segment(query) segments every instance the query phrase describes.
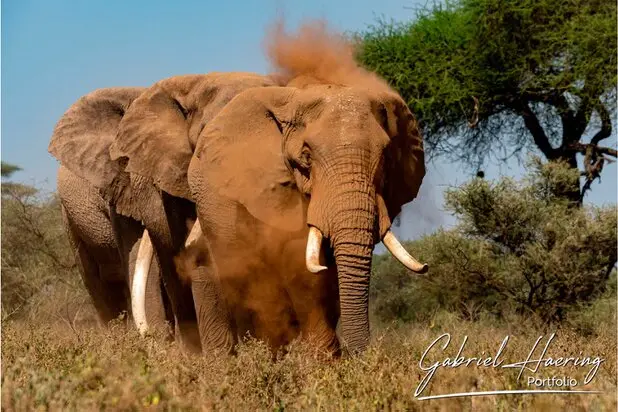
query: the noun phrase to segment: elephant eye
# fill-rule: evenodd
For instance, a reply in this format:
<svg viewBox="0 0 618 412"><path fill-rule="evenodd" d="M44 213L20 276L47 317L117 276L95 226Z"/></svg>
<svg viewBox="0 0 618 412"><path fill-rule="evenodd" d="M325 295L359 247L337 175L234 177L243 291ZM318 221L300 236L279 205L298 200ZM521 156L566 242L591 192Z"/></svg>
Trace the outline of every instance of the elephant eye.
<svg viewBox="0 0 618 412"><path fill-rule="evenodd" d="M387 108L383 105L385 104L380 104L379 111L378 109L379 120L381 124L381 125L386 132L390 134L388 117L388 113Z"/></svg>
<svg viewBox="0 0 618 412"><path fill-rule="evenodd" d="M274 121L280 133L283 134L283 127L282 123L275 115L272 111L268 111L266 114L267 117L273 121Z"/></svg>
<svg viewBox="0 0 618 412"><path fill-rule="evenodd" d="M172 99L172 103L176 108L183 116L186 120L190 112L176 99Z"/></svg>
<svg viewBox="0 0 618 412"><path fill-rule="evenodd" d="M309 148L308 147L304 147L301 152L301 154L299 158L300 166L308 170L311 166L311 152Z"/></svg>
<svg viewBox="0 0 618 412"><path fill-rule="evenodd" d="M289 164L293 170L293 173L296 179L296 183L300 191L307 194L311 192L311 164L312 162L311 149L305 144L298 155L291 156L289 159Z"/></svg>
<svg viewBox="0 0 618 412"><path fill-rule="evenodd" d="M308 170L311 168L311 151L306 148L301 152L300 156L300 160L302 167Z"/></svg>

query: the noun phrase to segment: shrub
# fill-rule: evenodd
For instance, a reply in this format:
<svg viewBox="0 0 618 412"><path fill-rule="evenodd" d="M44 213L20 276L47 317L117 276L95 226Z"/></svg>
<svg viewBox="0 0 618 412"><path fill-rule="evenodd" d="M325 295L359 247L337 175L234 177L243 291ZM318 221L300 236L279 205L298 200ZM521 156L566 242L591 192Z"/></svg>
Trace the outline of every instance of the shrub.
<svg viewBox="0 0 618 412"><path fill-rule="evenodd" d="M562 165L541 163L537 158L530 161L530 173L520 182L505 178L493 183L478 177L459 188L447 190L445 206L459 218L459 224L455 229L436 233L408 245L415 255L430 264L430 272L424 277L413 277L389 256L380 257L375 261L372 293L376 312L380 319L424 320L439 308L457 312L470 319L485 311L499 317L511 312L533 315L546 322L562 321L569 310L588 304L606 292L611 274L617 259L616 206L573 208L555 194L573 172Z"/></svg>
<svg viewBox="0 0 618 412"><path fill-rule="evenodd" d="M59 311L63 313L68 310L68 305L82 304L88 301L76 268L74 256L68 244L68 240L63 228L59 200L56 195L43 195L33 187L12 183L3 183L2 192L2 320L23 317L34 317L42 315L57 316Z"/></svg>

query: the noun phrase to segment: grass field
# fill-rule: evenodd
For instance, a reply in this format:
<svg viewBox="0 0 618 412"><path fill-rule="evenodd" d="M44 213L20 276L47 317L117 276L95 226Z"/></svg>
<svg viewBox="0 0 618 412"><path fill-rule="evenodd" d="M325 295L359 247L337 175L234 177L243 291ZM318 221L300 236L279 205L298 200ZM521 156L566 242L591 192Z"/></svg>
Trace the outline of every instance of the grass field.
<svg viewBox="0 0 618 412"><path fill-rule="evenodd" d="M614 299L599 303L592 322L597 326L584 334L575 326L563 327L557 330L545 329L532 321L518 318L497 326L488 319L469 322L446 313L437 314L430 324L374 327L372 348L360 358L331 361L318 360L311 351L300 343L293 345L287 354L274 360L263 344L252 340L241 344L237 355L232 357L213 354L200 357L183 353L175 343L157 341L149 337L143 338L121 321L104 329L91 325L92 310L87 303L69 317L40 312L35 318L4 321L2 333L2 409L8 411L45 410L268 410L529 410L616 410L616 311ZM433 400L415 400L414 392L427 372L420 370L419 359L430 343L444 332L452 333L452 342L444 352L436 345L427 356L426 365L456 355L464 335L469 337L462 355L495 354L504 338L509 335L510 339L502 357L506 363L525 360L538 336L557 332L546 356L599 356L605 359L596 375L588 385L571 389L600 390L601 394L573 394L509 395ZM517 381L518 369L472 367L442 368L436 372L422 396L461 392L514 389L540 389L527 386L527 376L550 377L572 377L581 383L591 367L541 368L535 375L527 372Z"/></svg>

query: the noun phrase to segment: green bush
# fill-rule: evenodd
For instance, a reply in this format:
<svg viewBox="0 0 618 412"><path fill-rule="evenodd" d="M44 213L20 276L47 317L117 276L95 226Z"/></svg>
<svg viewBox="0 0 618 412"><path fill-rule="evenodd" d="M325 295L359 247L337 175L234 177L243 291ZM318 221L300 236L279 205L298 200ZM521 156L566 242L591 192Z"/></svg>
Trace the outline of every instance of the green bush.
<svg viewBox="0 0 618 412"><path fill-rule="evenodd" d="M375 260L372 293L376 315L382 320L427 320L439 309L453 311L474 320L481 312L503 317L514 312L533 316L545 322L563 321L569 310L581 309L603 295L617 296L610 277L617 259L616 206L573 208L555 194L574 172L561 164L543 164L535 158L529 164L530 173L520 183L506 177L494 183L476 178L459 188L447 190L445 206L459 218L458 227L448 231L443 230L407 245L411 252L431 265L429 273L423 277L412 276L389 256L382 256Z"/></svg>

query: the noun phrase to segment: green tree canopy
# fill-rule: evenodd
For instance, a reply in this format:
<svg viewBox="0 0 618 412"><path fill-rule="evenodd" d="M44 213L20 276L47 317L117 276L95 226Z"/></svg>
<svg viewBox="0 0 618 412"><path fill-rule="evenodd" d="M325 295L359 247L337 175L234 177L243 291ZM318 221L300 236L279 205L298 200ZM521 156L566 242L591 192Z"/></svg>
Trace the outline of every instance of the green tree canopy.
<svg viewBox="0 0 618 412"><path fill-rule="evenodd" d="M617 49L616 1L603 0L460 0L419 12L416 20L405 23L380 21L359 36L358 58L361 63L382 75L400 92L420 121L430 155L446 155L477 167L491 155L504 159L535 146L548 160L565 160L573 168L578 167L577 154L585 155L582 174L587 178L582 188L577 176L565 196L579 203L591 182L600 174L607 155L616 157L616 150L599 144L612 134L612 119L616 111Z"/></svg>

